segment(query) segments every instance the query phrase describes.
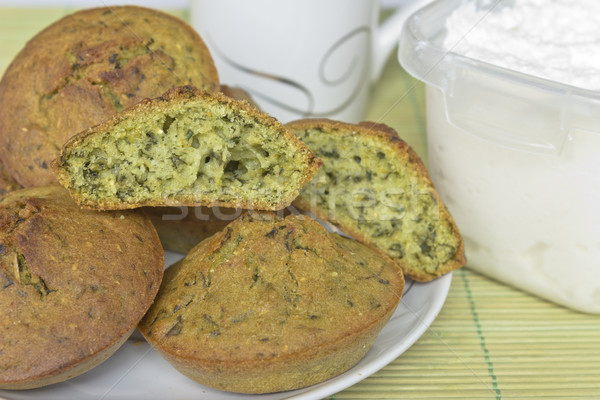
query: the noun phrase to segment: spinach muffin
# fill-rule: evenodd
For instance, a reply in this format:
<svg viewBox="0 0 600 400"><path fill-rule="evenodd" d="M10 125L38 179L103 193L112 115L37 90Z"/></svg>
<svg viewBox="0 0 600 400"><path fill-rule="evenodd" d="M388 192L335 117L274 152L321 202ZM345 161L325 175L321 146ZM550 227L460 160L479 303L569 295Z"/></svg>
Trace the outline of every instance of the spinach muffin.
<svg viewBox="0 0 600 400"><path fill-rule="evenodd" d="M123 209L144 206L220 206L234 208L276 210L288 206L321 165L321 161L299 140L285 129L279 122L243 101L234 100L220 93L201 91L188 85L169 90L161 97L145 100L101 124L84 131L67 142L53 165L60 183L68 189L75 200L84 207L99 209Z"/></svg>
<svg viewBox="0 0 600 400"><path fill-rule="evenodd" d="M185 254L201 241L221 230L233 220L241 215L244 210L240 209L230 209L222 207L193 207L182 206L178 207L143 207L144 212L151 220L156 229L164 249ZM260 109L248 92L238 87L233 86L221 85L221 92L228 97L245 101L255 108Z"/></svg>
<svg viewBox="0 0 600 400"><path fill-rule="evenodd" d="M336 225L344 232L365 243L378 248L394 259L403 269L406 276L418 281L429 281L464 265L465 261L463 241L458 229L435 189L424 164L408 144L399 138L396 132L386 125L367 122L352 124L323 119L306 119L291 122L285 125L323 160L324 165L311 182L307 184L294 205Z"/></svg>
<svg viewBox="0 0 600 400"><path fill-rule="evenodd" d="M162 245L164 249L184 254L188 252L200 242L220 231L244 212L242 209L231 209L220 207L183 207L145 207L142 209L151 221L155 228L158 234Z"/></svg>
<svg viewBox="0 0 600 400"><path fill-rule="evenodd" d="M9 65L0 83L0 156L9 174L22 186L27 187L57 183L50 166L64 143L74 135L109 118L121 110L128 108L145 98L158 96L173 87L190 84L205 90L219 90L219 77L212 58L203 40L188 24L178 18L152 9L130 6L117 7L113 6L78 11L57 21L32 38Z"/></svg>
<svg viewBox="0 0 600 400"><path fill-rule="evenodd" d="M315 384L340 374L355 365L365 355L396 308L403 293L404 281L400 268L388 257L353 240L328 232L316 221L306 216L290 215L282 219L273 213L248 213L233 222L220 232L200 243L182 260L168 268L156 300L138 327L141 332L157 351L185 375L203 384L217 389L245 393L265 393L295 389Z"/></svg>
<svg viewBox="0 0 600 400"><path fill-rule="evenodd" d="M66 190L58 186L49 186L17 190L0 199L0 333L0 389L28 389L63 381L89 370L109 357L127 339L151 304L159 288L164 268L164 254L155 231L148 219L136 211L102 212L82 210L72 201Z"/></svg>

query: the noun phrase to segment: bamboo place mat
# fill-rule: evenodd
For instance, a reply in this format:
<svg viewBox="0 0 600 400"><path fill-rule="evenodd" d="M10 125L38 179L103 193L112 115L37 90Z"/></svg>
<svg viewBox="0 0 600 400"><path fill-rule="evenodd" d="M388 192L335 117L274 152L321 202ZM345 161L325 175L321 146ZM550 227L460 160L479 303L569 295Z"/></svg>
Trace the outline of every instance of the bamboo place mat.
<svg viewBox="0 0 600 400"><path fill-rule="evenodd" d="M467 269L462 269L454 273L448 298L438 317L421 338L407 351L378 372L329 399L523 399L528 398L577 399L581 398L600 399L600 316L588 315L571 311L486 278ZM393 57L388 63L379 82L373 89L373 97L366 119L389 124L425 159L424 87L406 74ZM16 9L0 8L0 71L4 70L26 41L41 29L72 9ZM187 15L181 12L175 12L185 19Z"/></svg>

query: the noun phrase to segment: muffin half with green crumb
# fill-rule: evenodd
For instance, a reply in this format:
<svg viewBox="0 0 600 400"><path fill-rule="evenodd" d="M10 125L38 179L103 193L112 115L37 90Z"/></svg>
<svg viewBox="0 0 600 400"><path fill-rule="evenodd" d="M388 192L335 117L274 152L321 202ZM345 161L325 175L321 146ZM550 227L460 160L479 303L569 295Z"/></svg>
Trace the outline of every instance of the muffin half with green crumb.
<svg viewBox="0 0 600 400"><path fill-rule="evenodd" d="M267 210L278 210L290 204L304 184L308 182L322 163L307 147L275 119L244 102L232 99L220 93L201 91L189 85L168 90L162 97L145 100L101 124L86 130L69 140L63 147L59 156L53 163L59 182L69 190L73 198L83 207L98 209L124 209L145 206L218 206Z"/></svg>
<svg viewBox="0 0 600 400"><path fill-rule="evenodd" d="M0 157L7 171L20 186L30 187L57 183L49 164L58 156L61 146L70 138L83 130L100 123L146 98L155 97L176 86L193 85L204 90L219 90L219 76L211 55L204 41L189 24L171 14L147 7L111 5L78 10L50 24L29 40L7 67L0 82ZM107 3L98 1L98 5Z"/></svg>
<svg viewBox="0 0 600 400"><path fill-rule="evenodd" d="M395 131L386 125L367 122L352 124L323 119L306 119L291 122L285 125L323 160L324 165L294 203L298 207L334 224L358 240L376 247L388 254L402 267L405 274L416 281L429 281L466 264L462 238L453 219L442 202L422 161L407 143L400 139Z"/></svg>
<svg viewBox="0 0 600 400"><path fill-rule="evenodd" d="M218 232L233 220L241 215L243 209L232 209L221 207L206 207L202 206L194 207L180 206L178 207L143 207L144 212L151 220L159 236L164 249L185 254L202 240ZM261 110L249 93L240 87L234 86L221 85L221 92L230 98L247 101L251 106ZM2 188L0 179L0 193Z"/></svg>

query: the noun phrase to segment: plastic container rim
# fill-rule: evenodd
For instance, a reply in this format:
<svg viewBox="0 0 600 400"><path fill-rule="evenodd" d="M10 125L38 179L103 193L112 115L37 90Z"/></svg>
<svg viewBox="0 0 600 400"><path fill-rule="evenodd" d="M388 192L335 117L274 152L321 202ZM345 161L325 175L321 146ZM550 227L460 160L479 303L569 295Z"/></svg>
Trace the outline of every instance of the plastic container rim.
<svg viewBox="0 0 600 400"><path fill-rule="evenodd" d="M445 90L445 84L428 78L433 70L437 69L446 64L452 63L465 64L476 67L482 71L521 83L533 85L538 87L543 86L550 91L564 93L594 100L600 100L600 91L587 89L548 79L499 66L470 57L459 54L435 44L422 32L417 23L427 12L451 3L463 4L466 0L436 0L419 9L409 16L403 28L399 43L398 60L402 67L417 79ZM413 53L415 58L419 58L419 53L428 52L438 60L426 72L417 71L403 55Z"/></svg>

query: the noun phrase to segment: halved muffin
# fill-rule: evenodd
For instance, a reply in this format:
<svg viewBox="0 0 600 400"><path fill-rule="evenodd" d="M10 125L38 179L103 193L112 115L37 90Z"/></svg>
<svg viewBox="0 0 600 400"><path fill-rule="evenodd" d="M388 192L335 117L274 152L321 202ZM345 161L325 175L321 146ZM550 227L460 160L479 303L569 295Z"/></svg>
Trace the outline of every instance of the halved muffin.
<svg viewBox="0 0 600 400"><path fill-rule="evenodd" d="M170 88L185 85L192 85L204 90L219 90L219 77L209 50L200 36L189 24L174 16L151 8L132 6L111 6L79 10L56 21L31 38L6 69L0 83L0 156L10 176L22 187L56 184L56 179L50 167L51 163L57 156L62 145L71 137L85 129L100 123L146 98L159 96Z"/></svg>
<svg viewBox="0 0 600 400"><path fill-rule="evenodd" d="M298 207L336 225L344 232L365 243L378 248L390 256L402 267L405 274L416 281L428 281L465 265L464 245L459 230L436 190L422 161L409 145L401 139L393 129L385 125L368 122L353 124L323 119L305 119L287 123L287 127L322 159L324 165L306 186L294 204Z"/></svg>
<svg viewBox="0 0 600 400"><path fill-rule="evenodd" d="M243 101L235 100L217 92L204 92L189 86L173 88L160 97L143 101L103 123L84 131L67 142L53 165L60 183L69 189L74 199L84 207L99 209L123 209L144 206L220 206L238 208L277 210L289 205L304 184L310 179L322 163L308 148L277 121Z"/></svg>

